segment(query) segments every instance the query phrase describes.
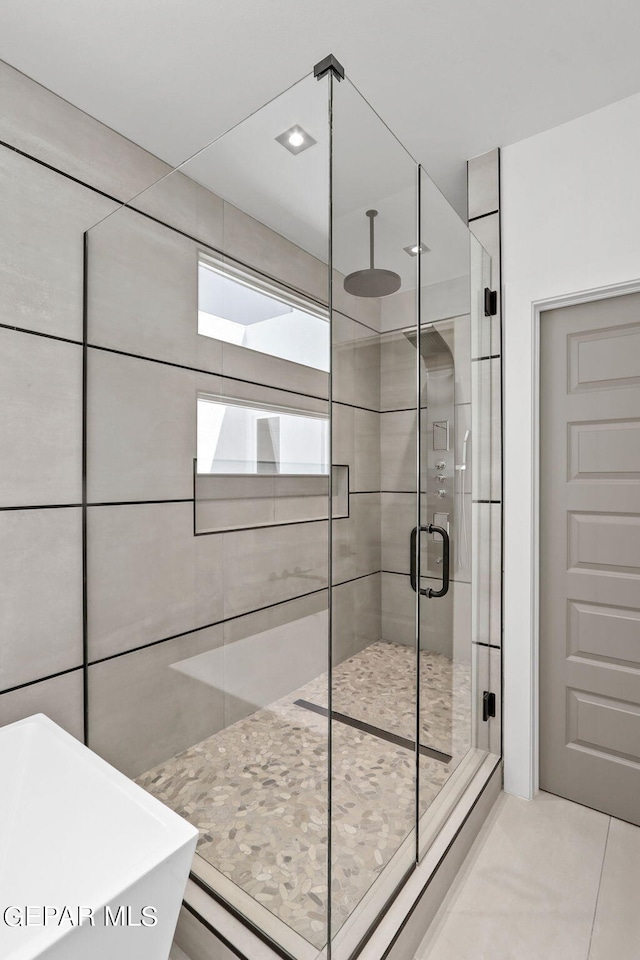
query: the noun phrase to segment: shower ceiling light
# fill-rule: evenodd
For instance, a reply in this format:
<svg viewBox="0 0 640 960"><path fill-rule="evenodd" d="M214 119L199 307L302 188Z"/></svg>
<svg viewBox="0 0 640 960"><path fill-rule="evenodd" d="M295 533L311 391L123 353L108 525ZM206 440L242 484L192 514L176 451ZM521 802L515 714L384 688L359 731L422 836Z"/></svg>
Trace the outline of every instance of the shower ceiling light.
<svg viewBox="0 0 640 960"><path fill-rule="evenodd" d="M420 253L430 252L430 248L428 248L423 242L419 245L415 244L407 246L403 248L405 252L411 256L416 256Z"/></svg>
<svg viewBox="0 0 640 960"><path fill-rule="evenodd" d="M312 137L299 125L294 125L275 138L280 144L292 154L297 155L315 144L316 140Z"/></svg>

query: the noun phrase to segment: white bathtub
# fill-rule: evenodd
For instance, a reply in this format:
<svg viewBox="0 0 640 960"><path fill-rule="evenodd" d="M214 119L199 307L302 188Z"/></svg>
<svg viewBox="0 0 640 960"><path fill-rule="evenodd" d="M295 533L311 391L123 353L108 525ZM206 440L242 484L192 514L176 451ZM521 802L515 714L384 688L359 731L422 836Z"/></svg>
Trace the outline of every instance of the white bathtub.
<svg viewBox="0 0 640 960"><path fill-rule="evenodd" d="M0 729L0 957L4 960L32 960L38 956L51 960L167 960L197 838L197 830L41 714Z"/></svg>

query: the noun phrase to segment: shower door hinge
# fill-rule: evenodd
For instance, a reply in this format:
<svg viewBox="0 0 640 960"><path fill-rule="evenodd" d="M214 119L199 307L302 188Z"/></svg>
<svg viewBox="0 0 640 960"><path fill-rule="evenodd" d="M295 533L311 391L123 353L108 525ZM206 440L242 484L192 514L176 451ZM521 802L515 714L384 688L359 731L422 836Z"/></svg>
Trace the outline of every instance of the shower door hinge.
<svg viewBox="0 0 640 960"><path fill-rule="evenodd" d="M488 721L489 718L494 718L496 715L496 699L495 694L485 690L483 693L482 701L483 721Z"/></svg>
<svg viewBox="0 0 640 960"><path fill-rule="evenodd" d="M330 71L337 80L341 81L345 76L344 68L333 54L330 54L314 66L314 78L320 79Z"/></svg>
<svg viewBox="0 0 640 960"><path fill-rule="evenodd" d="M488 287L484 289L484 312L486 317L495 316L497 313L497 291L490 290Z"/></svg>

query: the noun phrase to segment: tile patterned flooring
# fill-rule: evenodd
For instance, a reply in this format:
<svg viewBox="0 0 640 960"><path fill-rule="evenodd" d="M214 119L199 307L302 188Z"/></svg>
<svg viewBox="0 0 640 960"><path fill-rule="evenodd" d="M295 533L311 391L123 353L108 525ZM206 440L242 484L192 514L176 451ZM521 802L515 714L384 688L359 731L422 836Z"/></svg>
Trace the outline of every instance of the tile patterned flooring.
<svg viewBox="0 0 640 960"><path fill-rule="evenodd" d="M416 954L416 960L606 960L640 960L640 828L553 795L541 793L531 802L503 794L498 800Z"/></svg>
<svg viewBox="0 0 640 960"><path fill-rule="evenodd" d="M200 828L198 853L251 896L319 949L326 943L327 873L327 719L294 703L298 698L327 706L327 676L323 675L268 707L261 709L138 777L139 783ZM332 912L337 928L344 922L411 830L414 816L414 754L405 748L342 723L333 722L333 809ZM334 669L333 709L411 740L415 728L415 658L411 648L379 641ZM468 662L455 665L444 655L424 653L421 658L422 704L421 717L422 743L453 755L449 764L421 756L421 805L426 809L469 748L471 671Z"/></svg>

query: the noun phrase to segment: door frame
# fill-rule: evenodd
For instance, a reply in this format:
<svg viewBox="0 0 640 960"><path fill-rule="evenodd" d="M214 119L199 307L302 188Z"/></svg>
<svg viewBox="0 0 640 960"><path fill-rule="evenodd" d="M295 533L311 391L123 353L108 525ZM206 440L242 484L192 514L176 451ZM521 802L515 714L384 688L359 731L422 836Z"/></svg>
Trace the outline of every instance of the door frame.
<svg viewBox="0 0 640 960"><path fill-rule="evenodd" d="M530 721L531 736L529 761L530 769L531 799L539 792L540 745L539 740L539 690L540 632L539 628L540 600L540 403L541 381L540 349L541 315L546 311L640 292L640 279L538 300L532 302L532 464L533 468L531 512L531 566L532 574L530 661L531 716Z"/></svg>

